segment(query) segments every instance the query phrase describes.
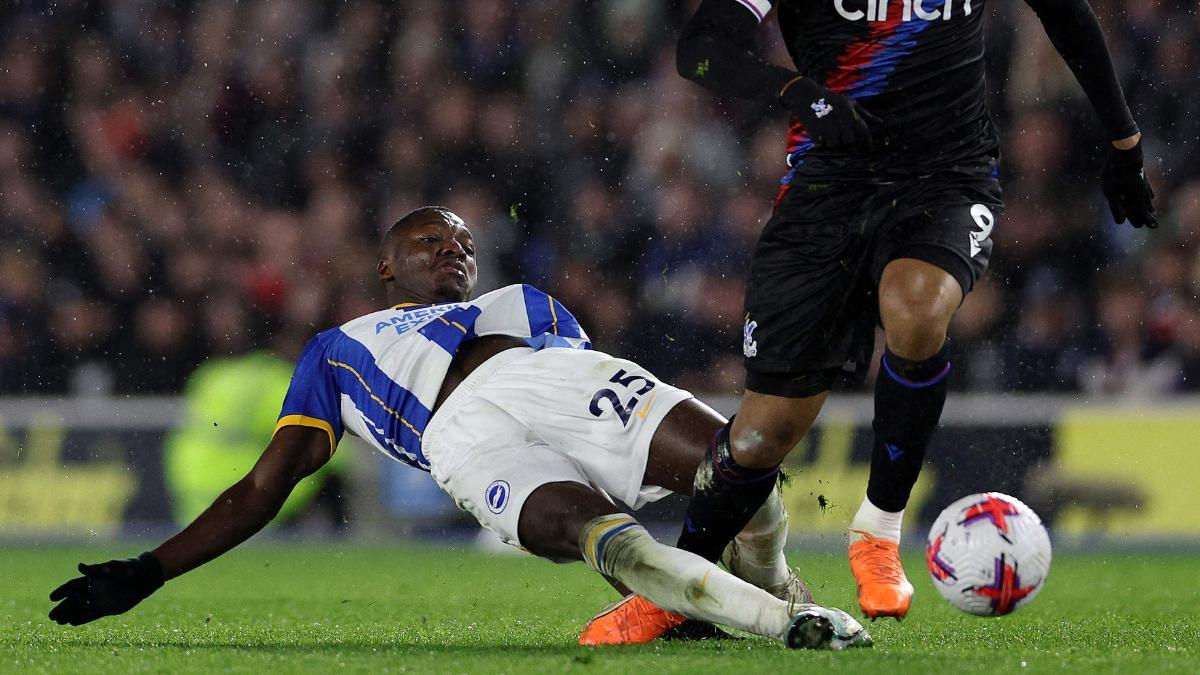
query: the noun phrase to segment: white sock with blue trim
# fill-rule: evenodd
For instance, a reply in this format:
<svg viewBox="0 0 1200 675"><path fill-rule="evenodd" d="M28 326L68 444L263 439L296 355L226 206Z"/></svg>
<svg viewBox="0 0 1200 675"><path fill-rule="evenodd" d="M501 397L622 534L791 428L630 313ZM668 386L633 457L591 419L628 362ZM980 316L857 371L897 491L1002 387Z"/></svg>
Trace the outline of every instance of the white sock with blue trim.
<svg viewBox="0 0 1200 675"><path fill-rule="evenodd" d="M694 619L726 625L770 638L782 640L791 617L788 603L728 573L701 557L686 551L658 543L636 520L626 514L615 514L593 519L581 532L580 547L586 562L598 572L616 578L632 590L662 608Z"/></svg>

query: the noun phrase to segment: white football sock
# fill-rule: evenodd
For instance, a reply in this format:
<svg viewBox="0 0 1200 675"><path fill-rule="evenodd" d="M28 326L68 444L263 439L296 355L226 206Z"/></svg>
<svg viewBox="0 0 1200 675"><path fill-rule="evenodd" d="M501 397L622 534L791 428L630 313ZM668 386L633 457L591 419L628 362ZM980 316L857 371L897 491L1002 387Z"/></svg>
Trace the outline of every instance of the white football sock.
<svg viewBox="0 0 1200 675"><path fill-rule="evenodd" d="M861 540L862 536L853 530L865 532L877 538L898 542L901 538L901 527L904 511L894 512L882 511L865 497L852 521L849 536L851 544Z"/></svg>
<svg viewBox="0 0 1200 675"><path fill-rule="evenodd" d="M770 638L782 640L791 618L788 604L765 591L737 578L697 555L658 543L636 520L625 514L615 514L594 519L581 532L580 545L585 561L596 571L617 579L633 591L660 607L699 620L727 625Z"/></svg>
<svg viewBox="0 0 1200 675"><path fill-rule="evenodd" d="M770 589L787 583L789 579L789 570L784 552L788 533L788 517L779 488L773 490L767 500L736 537L738 556L736 568L730 570L738 577L760 588Z"/></svg>

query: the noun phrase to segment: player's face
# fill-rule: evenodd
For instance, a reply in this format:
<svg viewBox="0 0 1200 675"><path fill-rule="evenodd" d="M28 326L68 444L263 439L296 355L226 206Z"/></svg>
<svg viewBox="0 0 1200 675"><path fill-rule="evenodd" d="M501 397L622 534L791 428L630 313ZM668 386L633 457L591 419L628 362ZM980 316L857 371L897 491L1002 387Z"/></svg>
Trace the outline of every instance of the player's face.
<svg viewBox="0 0 1200 675"><path fill-rule="evenodd" d="M470 232L459 217L451 213L432 212L402 232L397 239L390 259L384 258L400 289L412 295L414 299L430 302L460 302L469 299L477 281L477 268L475 246Z"/></svg>

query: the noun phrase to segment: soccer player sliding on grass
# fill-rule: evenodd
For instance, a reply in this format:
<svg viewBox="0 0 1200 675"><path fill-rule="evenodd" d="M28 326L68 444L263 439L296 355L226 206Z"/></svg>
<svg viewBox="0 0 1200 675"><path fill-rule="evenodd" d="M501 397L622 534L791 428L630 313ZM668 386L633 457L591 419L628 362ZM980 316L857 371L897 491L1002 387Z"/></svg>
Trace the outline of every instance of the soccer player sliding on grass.
<svg viewBox="0 0 1200 675"><path fill-rule="evenodd" d="M51 619L74 626L128 610L170 580L226 552L269 524L296 484L328 461L346 430L394 459L428 471L457 504L506 541L554 561L580 560L663 609L646 622L605 620L611 613L596 618L580 638L584 644L643 642L690 618L727 625L778 640L793 648L835 648L871 644L867 632L843 611L813 605L805 587L787 567L782 551L788 523L777 491L737 537L727 572L697 555L657 543L637 521L614 505L609 494L635 507L674 491L690 493L693 477L723 419L686 392L659 381L637 364L591 350L586 334L562 304L531 286L511 285L470 300L477 276L474 243L462 220L442 207L423 207L403 217L383 236L377 273L393 306L316 335L301 355L272 440L253 469L181 532L139 558L79 566L83 575L53 590Z"/></svg>

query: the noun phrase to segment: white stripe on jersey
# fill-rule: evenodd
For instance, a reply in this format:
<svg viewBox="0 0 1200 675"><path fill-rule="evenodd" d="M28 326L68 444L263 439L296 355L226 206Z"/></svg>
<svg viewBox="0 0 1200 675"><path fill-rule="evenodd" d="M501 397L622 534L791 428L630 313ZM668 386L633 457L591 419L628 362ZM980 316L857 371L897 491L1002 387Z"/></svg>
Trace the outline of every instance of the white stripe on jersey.
<svg viewBox="0 0 1200 675"><path fill-rule="evenodd" d="M533 349L552 347L590 349L590 341L572 314L552 297L530 286L513 284L466 302L383 310L348 321L325 339L335 358L322 357L322 367L331 366L341 378L338 393L341 423L345 428L394 459L428 469L420 450L420 441L445 375L461 342L485 335L506 335L520 338ZM289 411L285 400L285 412L313 416L308 410ZM293 389L306 384L293 381Z"/></svg>

